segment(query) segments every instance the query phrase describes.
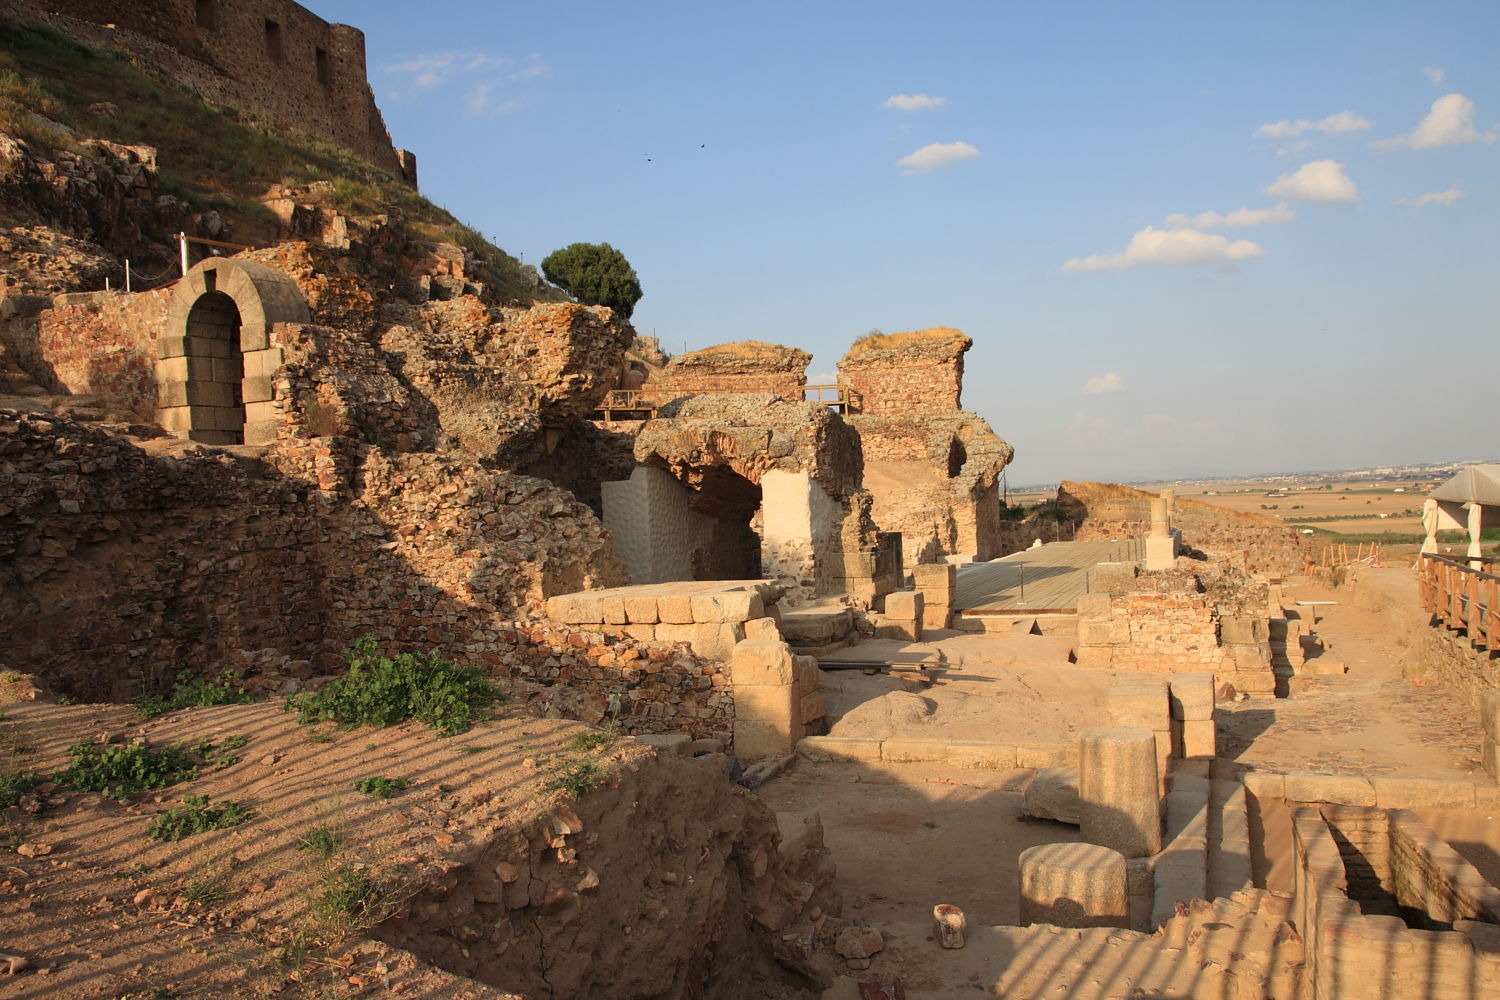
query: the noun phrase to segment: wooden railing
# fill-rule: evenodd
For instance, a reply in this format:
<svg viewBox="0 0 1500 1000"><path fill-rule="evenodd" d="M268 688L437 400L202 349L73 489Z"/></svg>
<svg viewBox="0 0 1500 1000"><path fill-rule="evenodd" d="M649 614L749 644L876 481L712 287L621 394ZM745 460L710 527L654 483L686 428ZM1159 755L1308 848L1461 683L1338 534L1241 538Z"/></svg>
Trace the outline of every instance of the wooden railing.
<svg viewBox="0 0 1500 1000"><path fill-rule="evenodd" d="M1450 629L1464 629L1475 645L1490 650L1500 649L1500 577L1446 557L1423 553L1418 562L1419 590L1422 606ZM1488 568L1494 568L1494 559L1479 560Z"/></svg>
<svg viewBox="0 0 1500 1000"><path fill-rule="evenodd" d="M838 385L803 385L804 401L815 402L830 406L842 414L858 408L859 396L846 386Z"/></svg>
<svg viewBox="0 0 1500 1000"><path fill-rule="evenodd" d="M610 390L595 412L594 419L609 421L618 420L645 420L654 418L657 404L655 400L644 396L639 390Z"/></svg>

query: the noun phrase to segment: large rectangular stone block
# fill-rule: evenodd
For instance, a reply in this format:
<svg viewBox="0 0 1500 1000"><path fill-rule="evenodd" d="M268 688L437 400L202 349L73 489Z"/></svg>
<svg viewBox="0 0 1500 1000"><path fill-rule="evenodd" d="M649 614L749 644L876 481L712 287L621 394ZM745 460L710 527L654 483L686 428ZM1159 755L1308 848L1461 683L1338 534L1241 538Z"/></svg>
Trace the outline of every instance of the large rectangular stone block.
<svg viewBox="0 0 1500 1000"><path fill-rule="evenodd" d="M1493 739L1500 740L1500 690L1491 689L1483 692L1481 697L1480 718L1482 730Z"/></svg>
<svg viewBox="0 0 1500 1000"><path fill-rule="evenodd" d="M1215 723L1211 718L1207 720L1187 720L1180 722L1181 744L1178 755L1183 758L1211 758L1216 756L1216 734Z"/></svg>
<svg viewBox="0 0 1500 1000"><path fill-rule="evenodd" d="M1214 711L1214 679L1211 673L1194 672L1174 675L1170 682L1170 701L1173 719L1194 721L1212 720Z"/></svg>
<svg viewBox="0 0 1500 1000"><path fill-rule="evenodd" d="M948 742L942 739L910 738L889 737L883 741L881 749L881 760L898 763L933 762L942 762L947 758Z"/></svg>
<svg viewBox="0 0 1500 1000"><path fill-rule="evenodd" d="M251 401L245 403L243 408L245 422L279 421L280 415L275 402L271 401Z"/></svg>
<svg viewBox="0 0 1500 1000"><path fill-rule="evenodd" d="M654 624L659 621L657 597L648 596L627 596L623 598L625 614L628 622L634 624Z"/></svg>
<svg viewBox="0 0 1500 1000"><path fill-rule="evenodd" d="M1270 638L1268 620L1260 618L1224 616L1219 619L1221 645L1249 644L1268 643Z"/></svg>
<svg viewBox="0 0 1500 1000"><path fill-rule="evenodd" d="M243 354L244 377L259 376L269 377L273 376L283 363L283 352L281 348L270 348L262 350L248 351Z"/></svg>
<svg viewBox="0 0 1500 1000"><path fill-rule="evenodd" d="M795 752L801 735L801 725L797 723L736 719L733 729L735 755L742 760L752 760L770 757L783 757Z"/></svg>
<svg viewBox="0 0 1500 1000"><path fill-rule="evenodd" d="M921 617L921 623L924 629L946 629L950 627L952 619L951 609L948 605L924 604Z"/></svg>
<svg viewBox="0 0 1500 1000"><path fill-rule="evenodd" d="M622 625L627 623L624 602L620 596L600 596L598 603L603 623Z"/></svg>
<svg viewBox="0 0 1500 1000"><path fill-rule="evenodd" d="M658 642L687 642L698 655L714 660L729 660L737 643L745 639L743 623L706 623L686 625L661 623L655 626Z"/></svg>
<svg viewBox="0 0 1500 1000"><path fill-rule="evenodd" d="M817 660L814 656L794 655L794 668L797 687L804 693L819 691L821 684L821 671Z"/></svg>
<svg viewBox="0 0 1500 1000"><path fill-rule="evenodd" d="M937 592L942 593L952 591L956 584L956 568L949 564L931 564L923 563L913 567L912 575L915 589L924 592Z"/></svg>
<svg viewBox="0 0 1500 1000"><path fill-rule="evenodd" d="M156 363L156 376L159 384L173 381L186 382L211 380L213 376L213 358L198 356L175 356L159 359Z"/></svg>
<svg viewBox="0 0 1500 1000"><path fill-rule="evenodd" d="M741 685L760 686L773 685L796 686L797 675L795 661L789 647L783 642L767 640L746 640L735 645L730 658L730 682L737 687ZM658 626L658 636L664 626Z"/></svg>
<svg viewBox="0 0 1500 1000"><path fill-rule="evenodd" d="M1017 747L1001 743L974 741L949 741L947 750L946 763L951 766L968 769L993 770L1009 770L1016 769L1018 765Z"/></svg>
<svg viewBox="0 0 1500 1000"><path fill-rule="evenodd" d="M1135 562L1102 562L1095 565L1089 575L1090 591L1117 595L1131 592L1136 587L1136 578L1139 568Z"/></svg>
<svg viewBox="0 0 1500 1000"><path fill-rule="evenodd" d="M659 617L662 623L673 624L690 624L694 621L693 616L691 595L660 595L657 600Z"/></svg>
<svg viewBox="0 0 1500 1000"><path fill-rule="evenodd" d="M744 623L746 639L761 639L779 641L783 638L775 619L770 616L751 620Z"/></svg>
<svg viewBox="0 0 1500 1000"><path fill-rule="evenodd" d="M804 725L811 723L823 718L827 715L826 701L819 690L800 694L800 714L801 720Z"/></svg>
<svg viewBox="0 0 1500 1000"><path fill-rule="evenodd" d="M924 606L923 595L920 591L896 591L885 596L885 614L890 618L906 620L915 620L921 618Z"/></svg>
<svg viewBox="0 0 1500 1000"><path fill-rule="evenodd" d="M1088 593L1079 597L1077 603L1077 611L1080 621L1089 620L1104 620L1110 618L1110 595L1106 593Z"/></svg>
<svg viewBox="0 0 1500 1000"><path fill-rule="evenodd" d="M751 590L692 595L691 602L693 621L700 623L742 622L765 617L764 604L758 592Z"/></svg>
<svg viewBox="0 0 1500 1000"><path fill-rule="evenodd" d="M1095 621L1080 620L1077 627L1077 640L1080 646L1102 646L1127 645L1130 641L1129 623L1123 619L1107 619Z"/></svg>
<svg viewBox="0 0 1500 1000"><path fill-rule="evenodd" d="M1373 806L1377 803L1374 788L1366 778L1357 776L1293 772L1285 775L1285 798L1290 801L1305 802L1320 802L1361 806Z"/></svg>
<svg viewBox="0 0 1500 1000"><path fill-rule="evenodd" d="M1154 678L1123 678L1108 690L1106 702L1112 725L1144 728L1156 731L1168 730L1170 715L1166 680Z"/></svg>
<svg viewBox="0 0 1500 1000"><path fill-rule="evenodd" d="M558 595L548 599L545 606L548 619L567 624L598 624L604 622L597 598L593 594L586 592Z"/></svg>
<svg viewBox="0 0 1500 1000"><path fill-rule="evenodd" d="M248 445L262 445L275 443L279 422L274 420L261 420L252 422L247 420L244 427L243 436L244 443Z"/></svg>
<svg viewBox="0 0 1500 1000"><path fill-rule="evenodd" d="M735 683L733 687L735 715L736 720L752 720L802 723L800 692L794 684L776 685L758 685Z"/></svg>
<svg viewBox="0 0 1500 1000"><path fill-rule="evenodd" d="M241 380L241 395L244 402L260 402L269 401L274 398L274 388L273 379L269 376L247 376Z"/></svg>
<svg viewBox="0 0 1500 1000"><path fill-rule="evenodd" d="M912 620L894 619L888 616L882 616L876 620L875 629L875 637L910 642L920 642L922 625L920 620Z"/></svg>
<svg viewBox="0 0 1500 1000"><path fill-rule="evenodd" d="M881 759L881 740L824 736L808 736L799 741L797 747L798 753L814 761L877 761Z"/></svg>

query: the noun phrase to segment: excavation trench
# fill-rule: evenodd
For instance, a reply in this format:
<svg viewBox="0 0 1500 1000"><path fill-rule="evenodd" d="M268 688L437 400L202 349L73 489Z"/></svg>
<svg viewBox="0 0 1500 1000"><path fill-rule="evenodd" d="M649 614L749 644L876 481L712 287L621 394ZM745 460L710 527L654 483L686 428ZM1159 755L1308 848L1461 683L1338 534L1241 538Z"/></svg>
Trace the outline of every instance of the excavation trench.
<svg viewBox="0 0 1500 1000"><path fill-rule="evenodd" d="M814 919L839 909L832 890L833 870L818 821L783 815L791 829L780 830L776 813L727 779L723 755L627 761L600 786L474 846L471 857L413 898L404 912L375 931L374 936L454 974L533 998L613 997L618 998L815 997L828 978L811 949L794 946Z"/></svg>

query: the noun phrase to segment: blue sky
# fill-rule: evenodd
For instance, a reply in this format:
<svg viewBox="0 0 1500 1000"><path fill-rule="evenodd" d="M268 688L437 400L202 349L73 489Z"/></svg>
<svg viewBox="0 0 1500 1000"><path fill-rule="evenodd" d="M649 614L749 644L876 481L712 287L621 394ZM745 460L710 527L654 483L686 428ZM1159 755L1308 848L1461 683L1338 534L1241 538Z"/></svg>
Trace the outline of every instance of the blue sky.
<svg viewBox="0 0 1500 1000"><path fill-rule="evenodd" d="M1128 479L1500 457L1500 142L1500 4L1278 3L778 3L506 4L453 2L417 15L408 4L312 0L315 14L365 30L370 78L396 144L417 152L423 192L531 264L571 241L610 242L630 258L645 290L634 323L674 352L742 338L784 343L815 352L811 375L827 375L851 341L865 333L953 325L972 336L964 400L1016 448L1011 484L1071 478Z"/></svg>

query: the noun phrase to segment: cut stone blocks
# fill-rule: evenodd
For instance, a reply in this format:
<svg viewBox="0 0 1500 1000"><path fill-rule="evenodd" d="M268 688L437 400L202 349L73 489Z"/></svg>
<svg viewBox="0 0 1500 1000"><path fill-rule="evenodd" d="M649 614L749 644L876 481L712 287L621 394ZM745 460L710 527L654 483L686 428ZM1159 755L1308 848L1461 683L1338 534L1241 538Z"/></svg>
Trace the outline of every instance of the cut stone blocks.
<svg viewBox="0 0 1500 1000"><path fill-rule="evenodd" d="M774 618L765 617L748 621L744 625L747 639L760 639L776 641L780 641L782 637L780 630Z"/></svg>
<svg viewBox="0 0 1500 1000"><path fill-rule="evenodd" d="M802 696L796 685L789 683L782 685L756 685L735 683L734 688L734 702L736 719L750 719L758 721L787 722L802 722L801 700ZM824 713L819 712L817 718Z"/></svg>
<svg viewBox="0 0 1500 1000"><path fill-rule="evenodd" d="M1090 588L1092 592L1105 593L1113 595L1128 593L1135 588L1138 568L1134 562L1102 562L1095 565L1090 575Z"/></svg>
<svg viewBox="0 0 1500 1000"><path fill-rule="evenodd" d="M1212 720L1214 711L1214 679L1212 673L1185 673L1172 676L1170 683L1170 700L1172 716L1176 720L1193 721Z"/></svg>
<svg viewBox="0 0 1500 1000"><path fill-rule="evenodd" d="M1376 802L1375 791L1369 780L1358 776L1294 772L1285 775L1285 789L1284 796L1288 801L1303 802L1319 802L1361 806L1374 806Z"/></svg>
<svg viewBox="0 0 1500 1000"><path fill-rule="evenodd" d="M737 688L741 686L793 685L796 679L796 667L792 653L786 643L772 640L747 640L736 645L730 658L730 671L731 683Z"/></svg>
<svg viewBox="0 0 1500 1000"><path fill-rule="evenodd" d="M734 747L736 756L743 760L785 756L795 751L799 737L791 730L800 728L789 723L736 719L734 725Z"/></svg>
<svg viewBox="0 0 1500 1000"><path fill-rule="evenodd" d="M1156 854L1161 848L1161 824L1158 764L1155 735L1148 729L1121 727L1099 727L1083 731L1079 745L1079 777L1081 832L1085 841L1114 849L1127 858Z"/></svg>
<svg viewBox="0 0 1500 1000"><path fill-rule="evenodd" d="M1080 620L1101 620L1110 618L1110 595L1106 593L1087 593L1078 597L1077 606L1077 613Z"/></svg>
<svg viewBox="0 0 1500 1000"><path fill-rule="evenodd" d="M1129 622L1124 619L1107 619L1094 621L1080 619L1077 628L1077 640L1080 645L1088 646L1111 645L1123 645L1130 643Z"/></svg>
<svg viewBox="0 0 1500 1000"><path fill-rule="evenodd" d="M888 618L909 620L921 618L923 613L924 603L922 591L897 591L886 595L885 600L885 614Z"/></svg>
<svg viewBox="0 0 1500 1000"><path fill-rule="evenodd" d="M950 564L924 564L913 566L912 576L915 589L919 591L946 593L955 589L956 581L956 568Z"/></svg>
<svg viewBox="0 0 1500 1000"><path fill-rule="evenodd" d="M1017 748L1011 745L972 741L950 741L947 746L945 761L948 765L960 768L982 770L1010 770L1018 767Z"/></svg>
<svg viewBox="0 0 1500 1000"><path fill-rule="evenodd" d="M797 749L800 755L816 761L877 761L881 759L881 740L825 736L807 736L798 742Z"/></svg>
<svg viewBox="0 0 1500 1000"><path fill-rule="evenodd" d="M1158 732L1167 730L1170 717L1167 682L1165 678L1121 678L1108 690L1107 705L1112 725L1143 728Z"/></svg>
<svg viewBox="0 0 1500 1000"><path fill-rule="evenodd" d="M1216 756L1216 732L1215 723L1212 719L1204 720L1183 721L1179 723L1181 744L1177 751L1177 756L1184 759L1195 758L1212 758Z"/></svg>
<svg viewBox="0 0 1500 1000"><path fill-rule="evenodd" d="M943 739L905 738L889 737L881 743L881 760L898 763L927 762L943 762L947 757L948 743Z"/></svg>
<svg viewBox="0 0 1500 1000"><path fill-rule="evenodd" d="M1019 860L1020 874L1019 905L1021 926L1044 923L1065 927L1128 927L1129 905L1126 859L1118 852L1092 844L1056 843L1032 847L1022 853Z"/></svg>
<svg viewBox="0 0 1500 1000"><path fill-rule="evenodd" d="M731 591L708 594L692 595L691 608L694 621L700 623L740 622L765 617L764 604L759 594L754 591Z"/></svg>

